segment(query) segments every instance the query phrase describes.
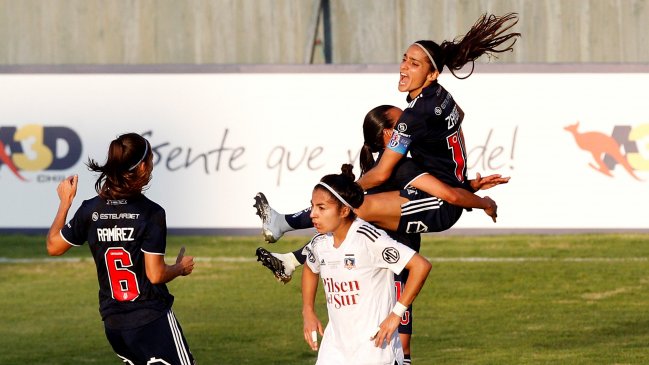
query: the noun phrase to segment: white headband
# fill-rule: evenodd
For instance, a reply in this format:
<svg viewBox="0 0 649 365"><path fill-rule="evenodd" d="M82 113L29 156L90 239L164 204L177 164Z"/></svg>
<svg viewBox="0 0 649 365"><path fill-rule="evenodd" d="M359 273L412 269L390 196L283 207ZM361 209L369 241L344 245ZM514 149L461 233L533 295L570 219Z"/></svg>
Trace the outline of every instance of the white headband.
<svg viewBox="0 0 649 365"><path fill-rule="evenodd" d="M139 161L129 168L128 171L131 171L137 167L146 157L148 153L149 144L148 141L145 140L145 148L143 156L139 159Z"/></svg>
<svg viewBox="0 0 649 365"><path fill-rule="evenodd" d="M418 43L413 43L416 45L420 47L425 53L431 62L433 66L437 71L438 69L438 68L433 58L428 51L424 46Z"/></svg>
<svg viewBox="0 0 649 365"><path fill-rule="evenodd" d="M320 185L324 187L331 193L340 201L346 206L350 208L351 209L353 209L353 207L344 199L331 187L325 183L323 182L319 182L318 185Z"/></svg>

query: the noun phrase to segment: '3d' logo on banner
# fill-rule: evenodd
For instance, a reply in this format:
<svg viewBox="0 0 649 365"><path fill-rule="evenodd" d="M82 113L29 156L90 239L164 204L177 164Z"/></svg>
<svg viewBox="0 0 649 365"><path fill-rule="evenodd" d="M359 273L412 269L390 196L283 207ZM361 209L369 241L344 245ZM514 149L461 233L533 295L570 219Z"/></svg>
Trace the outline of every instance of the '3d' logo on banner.
<svg viewBox="0 0 649 365"><path fill-rule="evenodd" d="M31 124L19 128L6 126L0 127L0 172L2 172L2 166L6 166L19 180L28 181L23 175L24 171L64 170L70 168L78 162L81 155L82 147L81 141L76 132L69 128L56 126L45 126Z"/></svg>
<svg viewBox="0 0 649 365"><path fill-rule="evenodd" d="M649 144L642 145L641 140L649 138L649 124L642 125L633 127L629 126L615 126L612 135L610 136L600 132L580 132L577 130L579 126L579 122L574 123L563 128L572 134L579 148L591 153L594 163L590 162L589 165L597 171L608 176L613 176L611 172L617 163L622 166L635 180L643 181L635 173L635 171L642 170L646 171L649 170L649 159L644 158L642 154L638 152L638 147L644 148L643 152L649 153Z"/></svg>

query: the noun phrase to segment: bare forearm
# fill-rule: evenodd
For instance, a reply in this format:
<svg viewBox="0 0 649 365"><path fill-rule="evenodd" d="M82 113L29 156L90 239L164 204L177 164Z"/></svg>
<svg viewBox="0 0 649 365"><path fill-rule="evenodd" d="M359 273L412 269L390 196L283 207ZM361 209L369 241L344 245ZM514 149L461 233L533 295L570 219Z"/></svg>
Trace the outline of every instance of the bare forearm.
<svg viewBox="0 0 649 365"><path fill-rule="evenodd" d="M451 204L465 208L475 208L484 209L489 206L487 201L480 197L462 188L454 188L429 174L424 174L415 179L411 184L412 186L427 193Z"/></svg>
<svg viewBox="0 0 649 365"><path fill-rule="evenodd" d="M315 297L317 289L318 280L318 276L314 273L305 265L303 270L302 281L302 300L303 304L302 309L303 315L311 313L315 313L314 305L315 301Z"/></svg>
<svg viewBox="0 0 649 365"><path fill-rule="evenodd" d="M169 282L179 276L189 275L193 270L194 265L192 256L184 256L183 253L184 249L182 249L174 265L167 265L164 261L164 255L149 254L145 254L146 275L153 284L161 284Z"/></svg>
<svg viewBox="0 0 649 365"><path fill-rule="evenodd" d="M377 186L383 183L385 180L378 171L378 170L374 168L369 170L369 171L358 179L357 182L365 191L369 189Z"/></svg>
<svg viewBox="0 0 649 365"><path fill-rule="evenodd" d="M165 264L164 271L160 276L159 280L156 284L161 284L166 283L171 281L177 277L182 275L183 270L180 264L168 265Z"/></svg>
<svg viewBox="0 0 649 365"><path fill-rule="evenodd" d="M451 199L442 199L449 203L460 207L467 208L487 209L489 205L488 201L483 198L472 193L462 188L453 188L453 193Z"/></svg>
<svg viewBox="0 0 649 365"><path fill-rule="evenodd" d="M430 271L432 266L428 261L419 255L416 255L411 259L412 264L406 267L410 266L408 278L405 285L404 290L400 297L399 302L406 306L410 306L423 287ZM413 259L416 262L412 262Z"/></svg>
<svg viewBox="0 0 649 365"><path fill-rule="evenodd" d="M48 232L46 240L46 248L49 255L54 256L62 255L64 253L69 249L69 245L63 241L59 231L64 227L71 204L71 202L60 202L58 209L52 224Z"/></svg>

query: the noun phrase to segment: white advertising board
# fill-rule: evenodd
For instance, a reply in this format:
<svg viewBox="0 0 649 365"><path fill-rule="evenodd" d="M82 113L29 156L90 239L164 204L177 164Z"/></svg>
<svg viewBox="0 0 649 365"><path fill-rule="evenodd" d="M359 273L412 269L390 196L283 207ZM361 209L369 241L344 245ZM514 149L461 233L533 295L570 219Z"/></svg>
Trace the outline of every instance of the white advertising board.
<svg viewBox="0 0 649 365"><path fill-rule="evenodd" d="M293 212L308 206L312 187L324 174L337 173L342 162L356 162L362 141L362 121L366 112L380 103L406 107L405 96L396 90L396 73L178 73L168 74L0 74L0 205L0 228L47 228L54 216L58 202L56 187L59 180L71 174L79 174L80 186L73 212L83 199L93 197L95 177L83 164L90 158L104 163L109 142L123 132L145 133L157 153L154 177L146 195L166 208L169 228L223 229L260 227L252 205L255 192L264 191L273 206L282 212ZM464 130L469 152L469 177L498 173L512 177L510 184L478 193L492 196L499 204L499 218L496 224L480 211L466 212L455 227L489 229L648 229L646 210L649 204L649 111L645 89L649 82L649 73L477 73L462 81L445 72L439 79L465 111Z"/></svg>

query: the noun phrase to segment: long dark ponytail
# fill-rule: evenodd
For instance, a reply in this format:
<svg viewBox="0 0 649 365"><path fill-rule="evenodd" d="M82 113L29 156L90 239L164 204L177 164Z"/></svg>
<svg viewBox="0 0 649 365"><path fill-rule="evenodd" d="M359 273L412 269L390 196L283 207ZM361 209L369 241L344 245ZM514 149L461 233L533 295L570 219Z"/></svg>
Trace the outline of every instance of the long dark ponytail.
<svg viewBox="0 0 649 365"><path fill-rule="evenodd" d="M143 137L135 133L128 133L120 136L111 142L109 147L107 159L105 165L100 165L92 159L88 160L87 165L90 170L100 174L95 184L95 189L98 195L105 199L121 199L136 195L141 193L149 182L151 178L151 172L153 168L153 156L149 142ZM137 168L141 163L146 164L144 169Z"/></svg>
<svg viewBox="0 0 649 365"><path fill-rule="evenodd" d="M388 117L387 112L391 109L396 107L389 105L381 105L374 108L366 114L363 124L363 129L364 143L361 149L360 158L361 176L374 166L375 162L373 154L381 151L384 149L383 130L392 128L393 121Z"/></svg>
<svg viewBox="0 0 649 365"><path fill-rule="evenodd" d="M515 32L507 32L518 23L518 13L509 13L502 16L490 15L485 13L477 20L471 28L462 38L451 41L443 41L440 45L430 40L423 40L414 42L424 48L432 59L433 68L441 73L445 65L455 77L460 78L455 73L468 63L473 61L485 54L496 57L495 53L500 53L512 51L517 39L522 34ZM461 79L469 77L473 72L473 66L471 72ZM508 41L512 41L508 45L498 48Z"/></svg>

